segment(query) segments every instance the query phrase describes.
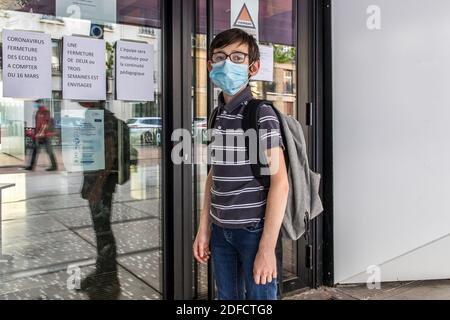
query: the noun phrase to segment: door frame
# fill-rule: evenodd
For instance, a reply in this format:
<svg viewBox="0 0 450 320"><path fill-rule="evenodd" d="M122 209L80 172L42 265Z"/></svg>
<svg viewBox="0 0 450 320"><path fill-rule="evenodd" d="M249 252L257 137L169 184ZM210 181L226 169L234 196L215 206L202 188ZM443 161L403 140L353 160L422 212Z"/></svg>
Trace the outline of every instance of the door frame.
<svg viewBox="0 0 450 320"><path fill-rule="evenodd" d="M311 251L309 257L302 260L300 253L307 254L301 242L298 242L298 255L299 274L301 270L300 264L308 259L309 271L292 282L285 282L283 288L287 292L307 287L315 289L323 285L334 286L333 205L333 163L332 108L333 104L332 97L332 15L331 8L332 0L297 0L297 21L303 21L296 24L297 34L297 51L308 53L298 55L297 62L297 87L297 111L298 119L306 129L311 170L322 174L322 183L320 193L324 208L323 213L311 222L310 246ZM309 83L300 87L299 83ZM298 67L303 64L303 69Z"/></svg>
<svg viewBox="0 0 450 320"><path fill-rule="evenodd" d="M315 27L315 13L316 1L312 0L299 0L293 2L293 9L295 13L295 29L296 63L297 77L296 81L297 85L296 110L297 119L303 125L308 146L308 153L310 157L310 162L312 170L317 170L316 161L316 151L317 111L315 79L315 36L316 32ZM299 290L316 287L315 280L315 269L318 265L316 261L314 252L317 247L316 230L316 221L311 221L310 230L308 241L303 237L296 243L297 255L296 260L297 270L297 277L290 279L284 280L281 290L283 294Z"/></svg>
<svg viewBox="0 0 450 320"><path fill-rule="evenodd" d="M334 279L334 227L333 223L334 215L334 198L333 191L334 187L333 154L333 79L332 69L333 65L332 60L332 0L319 0L317 15L317 24L320 29L319 35L321 39L316 46L321 49L320 58L317 64L320 68L317 72L320 78L318 82L320 89L318 92L322 98L321 107L321 115L319 125L319 137L318 142L320 146L321 154L319 158L322 171L323 182L322 185L322 197L325 209L322 219L321 235L322 241L320 256L322 261L320 274L322 278L322 284L331 287L335 286Z"/></svg>
<svg viewBox="0 0 450 320"><path fill-rule="evenodd" d="M320 142L318 137L320 126L319 115L319 107L308 110L308 105L319 106L319 85L316 67L320 58L317 54L317 43L321 37L317 37L317 4L315 0L293 0L293 10L295 14L295 42L297 49L296 67L297 73L297 92L296 107L298 120L307 128L309 138L308 145L313 170L321 170L319 163L320 156L319 151ZM321 229L323 224L322 219L318 218L311 223L311 232L309 245L312 249L309 256L311 261L307 262L305 242L297 241L297 277L283 281L280 288L282 293L286 293L305 288L316 288L322 284L322 264L321 253L322 234ZM207 6L207 51L214 35L214 9L212 0L206 0ZM214 299L214 276L210 264L208 270L208 299ZM213 87L212 83L208 77L207 89L208 113L208 118L213 108ZM312 122L307 121L311 110Z"/></svg>
<svg viewBox="0 0 450 320"><path fill-rule="evenodd" d="M297 278L284 281L280 289L284 293L306 288L317 288L323 284L332 285L333 279L332 186L332 143L331 49L331 0L293 0L295 17L297 57L296 61L297 79L297 92L296 107L298 119L306 128L308 139L311 168L323 175L322 194L325 210L322 215L312 221L310 241L311 249L309 267L305 269L306 251L304 242L297 242ZM196 0L165 0L160 2L161 6L162 56L162 111L163 123L162 150L164 159L169 160L174 144L170 139L174 129L183 128L191 131L193 118L192 94L194 67L192 60L192 37L195 33L196 13ZM195 297L194 283L196 283L192 251L195 204L193 196L193 164L175 165L170 161L163 161L162 171L163 227L162 245L163 249L163 297L170 300L191 299ZM207 0L207 50L213 37L213 8L211 0ZM208 275L209 299L214 299L213 273L209 266ZM212 106L213 95L212 84L208 78L208 105Z"/></svg>
<svg viewBox="0 0 450 320"><path fill-rule="evenodd" d="M193 188L192 183L193 179L192 175L193 165L184 163L180 165L174 164L171 160L171 154L175 143L171 140L173 130L182 128L191 131L192 123L192 103L193 67L191 55L192 45L191 37L194 26L195 0L165 0L160 2L161 7L162 51L162 109L163 127L162 142L163 164L162 168L163 224L162 232L163 262L163 297L167 300L184 300L193 298L193 257L192 250L193 228L193 201L192 196ZM184 150L185 154L192 155L190 150Z"/></svg>

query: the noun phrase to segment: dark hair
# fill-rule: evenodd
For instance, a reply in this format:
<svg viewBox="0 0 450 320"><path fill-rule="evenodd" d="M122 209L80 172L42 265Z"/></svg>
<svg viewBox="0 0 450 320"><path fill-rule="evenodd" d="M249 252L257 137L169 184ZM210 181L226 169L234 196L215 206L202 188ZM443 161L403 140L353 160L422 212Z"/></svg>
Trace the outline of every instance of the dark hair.
<svg viewBox="0 0 450 320"><path fill-rule="evenodd" d="M234 29L229 29L218 34L211 43L209 55L209 59L212 59L212 56L215 50L223 48L232 44L247 44L249 52L248 51L249 56L248 56L250 64L254 63L260 59L260 55L259 48L258 44L256 40L253 36L242 30L237 28L232 28Z"/></svg>

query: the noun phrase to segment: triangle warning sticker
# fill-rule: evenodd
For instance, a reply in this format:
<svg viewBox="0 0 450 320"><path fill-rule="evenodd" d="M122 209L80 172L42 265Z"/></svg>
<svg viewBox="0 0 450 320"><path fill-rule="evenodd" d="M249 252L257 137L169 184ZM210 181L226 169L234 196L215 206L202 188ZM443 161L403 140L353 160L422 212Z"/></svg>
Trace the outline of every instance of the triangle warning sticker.
<svg viewBox="0 0 450 320"><path fill-rule="evenodd" d="M235 27L244 28L256 29L256 27L251 16L246 4L244 4L238 15L236 20L234 24Z"/></svg>

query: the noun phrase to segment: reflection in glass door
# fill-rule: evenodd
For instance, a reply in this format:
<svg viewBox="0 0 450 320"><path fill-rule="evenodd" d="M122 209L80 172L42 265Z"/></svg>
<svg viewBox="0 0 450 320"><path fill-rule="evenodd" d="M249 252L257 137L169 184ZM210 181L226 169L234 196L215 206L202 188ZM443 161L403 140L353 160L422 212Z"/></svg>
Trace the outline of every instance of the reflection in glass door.
<svg viewBox="0 0 450 320"><path fill-rule="evenodd" d="M162 250L161 169L162 160L161 143L162 126L161 83L161 42L160 0L118 1L113 15L103 16L101 9L90 17L56 16L54 1L2 1L0 5L0 30L10 29L36 31L50 34L52 41L52 98L30 100L7 98L0 92L0 184L14 184L11 188L4 190L1 204L2 222L1 254L9 259L0 260L0 299L161 299L163 293L162 274ZM61 87L62 71L65 63L62 59L62 37L70 35L99 38L104 42L107 56L104 68L107 80L106 101L86 101L64 100ZM120 101L115 98L116 83L115 44L119 39L152 45L154 94L152 101ZM84 144L79 155L75 151L81 140ZM91 154L96 154L89 166L86 160ZM107 1L95 1L98 5ZM94 29L102 33L93 33Z"/></svg>

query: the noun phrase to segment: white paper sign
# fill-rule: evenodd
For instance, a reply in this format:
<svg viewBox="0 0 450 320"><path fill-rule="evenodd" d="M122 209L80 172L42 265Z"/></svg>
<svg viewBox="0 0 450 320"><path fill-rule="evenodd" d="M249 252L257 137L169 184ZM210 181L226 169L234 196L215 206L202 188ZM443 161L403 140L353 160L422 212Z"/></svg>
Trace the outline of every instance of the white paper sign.
<svg viewBox="0 0 450 320"><path fill-rule="evenodd" d="M266 81L273 82L274 78L274 48L271 46L260 45L259 47L260 51L260 64L261 66L259 72L252 79L252 80L261 81Z"/></svg>
<svg viewBox="0 0 450 320"><path fill-rule="evenodd" d="M121 40L116 42L116 96L117 100L134 101L154 101L154 58L154 48L151 44L128 41Z"/></svg>
<svg viewBox="0 0 450 320"><path fill-rule="evenodd" d="M76 19L81 19L92 20L95 22L116 22L116 13L117 11L116 0L56 0L56 16L64 17L68 17Z"/></svg>
<svg viewBox="0 0 450 320"><path fill-rule="evenodd" d="M43 98L51 98L52 94L52 76L51 59L52 55L51 38L49 34L34 32L9 30L3 29L3 97L36 99Z"/></svg>
<svg viewBox="0 0 450 320"><path fill-rule="evenodd" d="M241 29L254 36L258 41L259 37L259 0L231 0L231 28L237 28Z"/></svg>
<svg viewBox="0 0 450 320"><path fill-rule="evenodd" d="M104 110L63 110L61 116L61 124L62 152L65 169L69 172L96 171L105 169L104 132Z"/></svg>
<svg viewBox="0 0 450 320"><path fill-rule="evenodd" d="M105 41L86 37L66 36L63 39L63 75L62 79L63 99L82 100L106 100L106 50Z"/></svg>

